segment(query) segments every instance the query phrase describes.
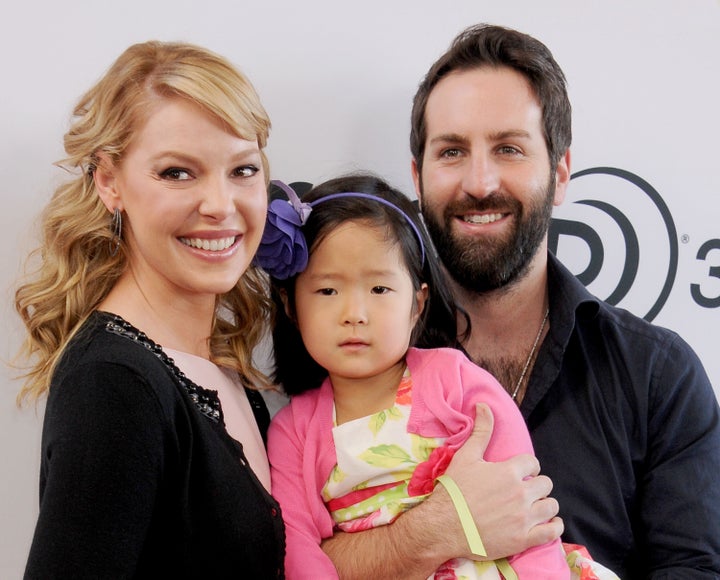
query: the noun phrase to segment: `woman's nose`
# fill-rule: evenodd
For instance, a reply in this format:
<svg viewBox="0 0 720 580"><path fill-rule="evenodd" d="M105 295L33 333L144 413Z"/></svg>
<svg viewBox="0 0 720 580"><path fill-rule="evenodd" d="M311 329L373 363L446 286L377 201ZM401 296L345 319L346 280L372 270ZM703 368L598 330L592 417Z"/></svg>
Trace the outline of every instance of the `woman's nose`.
<svg viewBox="0 0 720 580"><path fill-rule="evenodd" d="M209 179L202 185L203 189L199 210L201 214L212 218L218 221L221 221L236 211L232 185L222 178L216 179Z"/></svg>

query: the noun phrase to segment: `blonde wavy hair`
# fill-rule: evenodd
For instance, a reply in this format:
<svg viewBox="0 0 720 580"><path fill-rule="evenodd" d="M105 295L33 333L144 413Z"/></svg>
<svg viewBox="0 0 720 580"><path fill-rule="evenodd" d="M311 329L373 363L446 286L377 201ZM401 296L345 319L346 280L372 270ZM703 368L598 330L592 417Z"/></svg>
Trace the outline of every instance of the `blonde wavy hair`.
<svg viewBox="0 0 720 580"><path fill-rule="evenodd" d="M121 162L134 134L145 122L153 98L174 96L189 99L220 120L241 139L258 140L266 180L269 175L267 159L262 150L266 145L271 124L255 90L247 79L225 59L203 48L189 44L151 41L130 46L115 62L98 83L81 98L74 110L70 129L64 136L66 158L56 164L75 174L74 178L58 187L41 216L41 244L29 256L26 271L36 264L15 292L15 306L27 329L27 336L19 356L28 361L23 375L25 382L18 396L18 404L37 400L47 393L55 367L70 339L112 288L126 267L127 261L123 246L115 255L112 251L111 216L96 193L93 175L100 152L117 164ZM271 310L264 275L251 266L230 292L218 297L210 344L211 358L217 364L237 370L245 385L266 384L266 379L252 364L252 351L261 339Z"/></svg>

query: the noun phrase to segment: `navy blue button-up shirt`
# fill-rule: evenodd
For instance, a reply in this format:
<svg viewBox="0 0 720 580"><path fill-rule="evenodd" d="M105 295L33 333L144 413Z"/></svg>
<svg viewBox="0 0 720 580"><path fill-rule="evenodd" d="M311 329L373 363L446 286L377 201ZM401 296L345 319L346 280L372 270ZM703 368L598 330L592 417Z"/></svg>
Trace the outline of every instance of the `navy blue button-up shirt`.
<svg viewBox="0 0 720 580"><path fill-rule="evenodd" d="M564 541L586 545L594 559L614 570L624 580L643 578L663 579L720 578L720 411L711 384L696 354L676 333L651 324L619 308L612 307L592 296L551 253L548 266L551 327L539 353L521 409L528 425L541 468L554 482L553 496L558 499L565 526Z"/></svg>

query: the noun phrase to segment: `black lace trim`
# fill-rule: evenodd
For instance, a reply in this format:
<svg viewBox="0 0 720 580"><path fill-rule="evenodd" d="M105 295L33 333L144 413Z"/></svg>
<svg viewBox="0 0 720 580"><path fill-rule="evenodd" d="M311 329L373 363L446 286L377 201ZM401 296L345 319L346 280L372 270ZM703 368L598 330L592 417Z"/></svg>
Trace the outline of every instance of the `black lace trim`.
<svg viewBox="0 0 720 580"><path fill-rule="evenodd" d="M219 423L223 418L220 402L217 396L216 392L205 389L196 384L183 373L175 364L173 360L163 351L162 347L154 342L141 331L119 316L108 314L109 318L104 327L107 331L122 337L132 340L136 343L142 345L160 359L170 371L176 381L185 391L201 413L214 422Z"/></svg>

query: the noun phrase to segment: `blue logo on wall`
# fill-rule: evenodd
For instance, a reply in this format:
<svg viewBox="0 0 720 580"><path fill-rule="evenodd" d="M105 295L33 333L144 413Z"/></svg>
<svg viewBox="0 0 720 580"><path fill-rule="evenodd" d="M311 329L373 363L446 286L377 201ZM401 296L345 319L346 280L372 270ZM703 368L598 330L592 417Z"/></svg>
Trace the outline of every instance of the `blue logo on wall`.
<svg viewBox="0 0 720 580"><path fill-rule="evenodd" d="M613 305L619 305L639 283L638 274L641 269L641 257L644 263L653 257L649 276L645 276L639 305L631 309L651 322L664 306L672 289L677 271L679 250L677 232L671 213L659 193L644 179L625 170L609 167L598 167L582 170L572 175L573 184L563 205L556 209L549 232L549 248L565 263L563 247L567 256L579 253L578 244L584 245L585 265L578 270L571 267L579 280L601 298ZM602 278L602 293L590 286ZM570 200L570 192L580 190L579 198ZM624 251L624 260L616 254ZM615 200L610 194L615 191Z"/></svg>

